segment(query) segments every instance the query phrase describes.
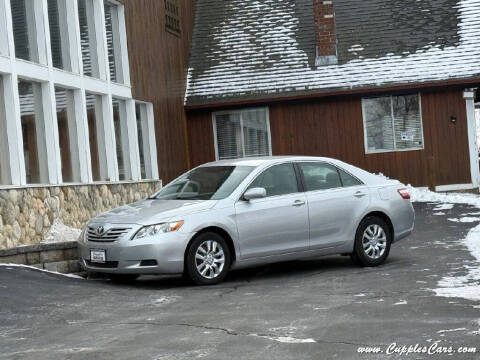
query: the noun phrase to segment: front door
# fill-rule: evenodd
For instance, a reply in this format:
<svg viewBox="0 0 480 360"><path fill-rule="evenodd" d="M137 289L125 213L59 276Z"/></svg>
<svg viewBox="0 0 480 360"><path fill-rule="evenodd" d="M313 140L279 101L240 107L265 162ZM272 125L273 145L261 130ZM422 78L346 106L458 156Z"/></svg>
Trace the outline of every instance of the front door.
<svg viewBox="0 0 480 360"><path fill-rule="evenodd" d="M262 187L266 189L267 197L248 201L240 200L236 203L236 220L240 243L241 258L246 259L283 254L307 250L309 241L308 211L305 194L300 191L296 174L292 163L285 163L270 167L257 177L248 188Z"/></svg>

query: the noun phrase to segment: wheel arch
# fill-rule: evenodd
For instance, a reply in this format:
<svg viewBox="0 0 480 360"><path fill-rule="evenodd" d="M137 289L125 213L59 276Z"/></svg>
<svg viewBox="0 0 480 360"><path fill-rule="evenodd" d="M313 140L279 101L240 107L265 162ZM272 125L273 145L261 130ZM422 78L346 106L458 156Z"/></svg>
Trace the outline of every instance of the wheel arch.
<svg viewBox="0 0 480 360"><path fill-rule="evenodd" d="M187 256L191 245L194 239L200 235L207 232L212 232L217 234L223 238L227 244L230 252L231 262L231 266L234 264L237 258L237 254L233 240L229 233L224 229L220 227L216 226L209 226L204 228L203 228L195 233L189 241L184 254L184 264L187 264Z"/></svg>
<svg viewBox="0 0 480 360"><path fill-rule="evenodd" d="M382 211L376 210L377 211L372 211L365 215L360 222L357 228L357 229L364 220L370 217L377 217L381 219L386 223L389 228L390 234L391 232L392 241L394 241L395 237L395 230L393 224L393 223L390 218L386 213Z"/></svg>

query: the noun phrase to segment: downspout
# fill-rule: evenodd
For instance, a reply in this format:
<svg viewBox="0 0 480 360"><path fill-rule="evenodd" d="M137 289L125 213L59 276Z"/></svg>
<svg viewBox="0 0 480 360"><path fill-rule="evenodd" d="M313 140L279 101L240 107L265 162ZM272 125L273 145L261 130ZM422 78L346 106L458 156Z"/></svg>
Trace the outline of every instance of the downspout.
<svg viewBox="0 0 480 360"><path fill-rule="evenodd" d="M479 180L480 175L478 151L476 135L476 128L475 105L474 103L475 99L475 89L465 89L463 94L466 104L467 123L468 135L468 140L470 160L470 164L472 184L474 188L479 188L480 185Z"/></svg>

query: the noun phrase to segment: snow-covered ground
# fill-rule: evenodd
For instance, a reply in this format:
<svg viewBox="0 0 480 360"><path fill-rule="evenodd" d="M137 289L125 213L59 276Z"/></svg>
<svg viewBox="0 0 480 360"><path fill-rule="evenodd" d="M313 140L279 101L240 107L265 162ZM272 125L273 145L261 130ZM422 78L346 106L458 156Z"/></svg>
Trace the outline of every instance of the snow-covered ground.
<svg viewBox="0 0 480 360"><path fill-rule="evenodd" d="M54 222L46 236L42 242L43 243L52 243L63 242L76 241L81 234L81 230L67 226L60 221L59 219L55 219Z"/></svg>
<svg viewBox="0 0 480 360"><path fill-rule="evenodd" d="M441 279L438 283L438 287L432 290L439 296L463 298L474 301L480 301L480 224L470 230L465 238L460 240L466 247L476 260L475 266L465 265L468 274L460 276L447 276ZM440 203L434 209L434 211L445 210L451 209L456 204L465 204L474 206L480 209L480 196L472 194L454 193L443 194L432 192L427 190L410 187L413 202L429 202ZM480 221L480 218L475 218L471 215L479 215L476 213L468 213L464 217L448 220L458 222L471 222Z"/></svg>

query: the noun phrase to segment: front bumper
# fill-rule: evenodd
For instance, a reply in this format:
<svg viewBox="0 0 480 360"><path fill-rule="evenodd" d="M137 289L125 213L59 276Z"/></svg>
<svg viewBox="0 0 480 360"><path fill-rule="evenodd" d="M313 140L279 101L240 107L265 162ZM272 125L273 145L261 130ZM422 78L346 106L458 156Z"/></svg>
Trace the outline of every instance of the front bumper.
<svg viewBox="0 0 480 360"><path fill-rule="evenodd" d="M79 241L78 245L80 261L85 270L95 272L118 274L179 274L184 272L184 254L191 235L180 231L161 234L157 236L138 240L130 240L131 234L121 239L111 243L105 242ZM90 250L105 250L106 256L106 263L91 263ZM143 266L142 261L147 261L150 260L156 260L156 265L149 265Z"/></svg>

